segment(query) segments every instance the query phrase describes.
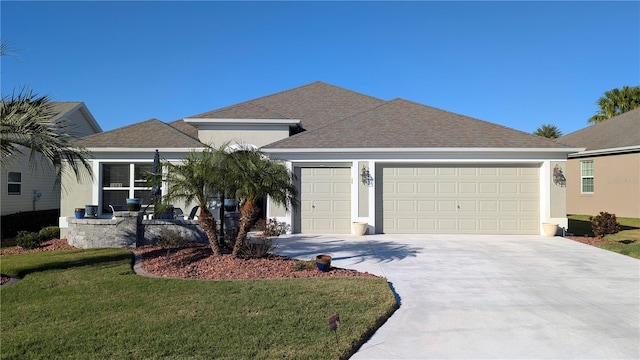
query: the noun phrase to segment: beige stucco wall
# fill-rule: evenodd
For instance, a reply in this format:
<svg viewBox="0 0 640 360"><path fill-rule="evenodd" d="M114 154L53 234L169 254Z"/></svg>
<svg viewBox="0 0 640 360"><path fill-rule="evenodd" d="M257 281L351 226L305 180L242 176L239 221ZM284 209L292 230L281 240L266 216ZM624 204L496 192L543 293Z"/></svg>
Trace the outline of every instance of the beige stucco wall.
<svg viewBox="0 0 640 360"><path fill-rule="evenodd" d="M640 218L640 153L613 155L570 159L567 164L567 213L572 214L580 214L595 215L602 211L612 213L619 217L627 217ZM594 176L594 194L581 194L580 169L580 162L585 160L593 160Z"/></svg>
<svg viewBox="0 0 640 360"><path fill-rule="evenodd" d="M233 129L227 129L222 127L209 130L199 130L199 140L204 143L217 147L227 142L235 143L250 144L260 147L288 137L289 135L289 129L287 125L280 127L259 128Z"/></svg>
<svg viewBox="0 0 640 360"><path fill-rule="evenodd" d="M62 189L60 197L60 224L61 238L65 238L67 234L67 228L66 217L74 217L74 209L77 207L84 207L87 205L94 204L93 200L92 178L86 174L80 178L79 182L68 164L63 164L64 170L62 177ZM95 173L93 177L97 176Z"/></svg>

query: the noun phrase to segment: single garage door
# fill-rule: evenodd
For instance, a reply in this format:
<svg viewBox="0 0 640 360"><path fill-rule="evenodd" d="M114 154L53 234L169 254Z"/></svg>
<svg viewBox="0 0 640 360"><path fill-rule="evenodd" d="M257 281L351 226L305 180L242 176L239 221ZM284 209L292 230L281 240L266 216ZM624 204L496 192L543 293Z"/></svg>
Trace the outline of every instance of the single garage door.
<svg viewBox="0 0 640 360"><path fill-rule="evenodd" d="M322 168L301 168L300 173L301 190L300 225L300 232L305 233L328 234L347 234L351 232L350 226L351 222L351 168Z"/></svg>
<svg viewBox="0 0 640 360"><path fill-rule="evenodd" d="M539 166L533 166L407 166L387 165L376 168L376 223L383 225L379 232L390 233L452 233L503 234L539 234Z"/></svg>

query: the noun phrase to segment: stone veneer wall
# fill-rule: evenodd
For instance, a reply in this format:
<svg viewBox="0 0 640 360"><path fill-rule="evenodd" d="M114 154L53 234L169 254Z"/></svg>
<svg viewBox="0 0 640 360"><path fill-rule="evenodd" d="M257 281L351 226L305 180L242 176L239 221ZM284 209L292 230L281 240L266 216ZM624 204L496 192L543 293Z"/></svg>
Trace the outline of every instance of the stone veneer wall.
<svg viewBox="0 0 640 360"><path fill-rule="evenodd" d="M114 248L133 247L155 244L156 240L163 230L171 230L179 232L186 241L208 242L205 232L200 227L197 220L142 220L142 212L135 212L123 211L114 213L115 219L83 219L67 218L68 226L67 242L71 245L80 248L95 248L110 247Z"/></svg>

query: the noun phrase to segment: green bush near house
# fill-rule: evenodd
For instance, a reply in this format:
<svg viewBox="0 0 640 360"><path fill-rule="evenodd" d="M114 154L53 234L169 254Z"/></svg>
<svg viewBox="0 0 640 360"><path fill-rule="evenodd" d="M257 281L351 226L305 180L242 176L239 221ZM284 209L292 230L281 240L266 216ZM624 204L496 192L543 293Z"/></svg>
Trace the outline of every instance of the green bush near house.
<svg viewBox="0 0 640 360"><path fill-rule="evenodd" d="M640 219L636 218L630 218L618 217L617 221L619 224L619 232L612 234L607 234L602 238L607 241L599 247L616 252L636 258L640 259ZM591 228L590 215L568 215L569 221L569 226L568 231L576 236L595 236Z"/></svg>
<svg viewBox="0 0 640 360"><path fill-rule="evenodd" d="M0 288L0 332L2 336L2 359L64 358L69 359L276 359L348 359L397 308L396 300L385 278L323 278L227 281L184 280L140 277L131 271L132 254L124 249L90 249L86 250L65 250L1 256L0 273L22 276L20 282ZM336 336L328 330L328 319L336 313L340 314L341 323Z"/></svg>

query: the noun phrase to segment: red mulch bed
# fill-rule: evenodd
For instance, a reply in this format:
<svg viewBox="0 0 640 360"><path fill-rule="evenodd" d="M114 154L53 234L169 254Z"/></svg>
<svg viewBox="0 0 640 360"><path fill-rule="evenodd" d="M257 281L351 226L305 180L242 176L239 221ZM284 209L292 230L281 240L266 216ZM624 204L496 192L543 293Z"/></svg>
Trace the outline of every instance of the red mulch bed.
<svg viewBox="0 0 640 360"><path fill-rule="evenodd" d="M579 242L590 245L598 247L605 243L607 243L607 241L601 238L596 237L580 236L565 236L565 238Z"/></svg>
<svg viewBox="0 0 640 360"><path fill-rule="evenodd" d="M212 252L208 244L194 243L189 243L183 247L171 251L167 258L167 251L156 246L148 246L132 249L136 254L142 255L141 268L151 275L167 278L222 280L256 279L327 277L378 277L373 274L346 269L332 267L329 272L321 272L316 269L310 270L297 270L293 267L300 262L291 258L274 255L257 259L243 259L233 258L229 253L221 256L212 256ZM41 243L41 247L31 250L26 250L18 246L0 251L0 255L7 255L31 252L60 250L65 249L75 249L63 239L56 239ZM1 275L1 284L6 283L10 278L5 275Z"/></svg>

